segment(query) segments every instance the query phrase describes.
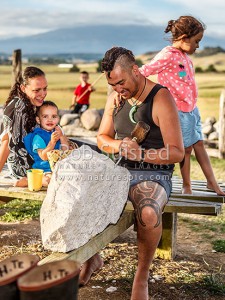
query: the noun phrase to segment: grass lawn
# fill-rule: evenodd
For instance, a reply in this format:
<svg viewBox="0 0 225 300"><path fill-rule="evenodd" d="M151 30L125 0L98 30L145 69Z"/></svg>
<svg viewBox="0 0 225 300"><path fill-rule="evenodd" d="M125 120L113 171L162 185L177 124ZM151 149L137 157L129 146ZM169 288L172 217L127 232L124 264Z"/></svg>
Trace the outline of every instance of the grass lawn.
<svg viewBox="0 0 225 300"><path fill-rule="evenodd" d="M44 70L46 74L48 82L48 95L46 99L56 102L59 107L63 109L69 108L73 94L73 90L79 83L79 73L70 73L68 69L63 69L56 66L48 65L44 65L39 67ZM208 116L214 116L218 121L219 111L219 100L222 89L224 89L225 81L225 73L205 73L203 74L196 74L196 80L198 85L199 93L198 105L203 122ZM96 91L91 96L91 107L98 108L104 108L107 96L107 89L108 89L106 80L103 75L95 85ZM12 66L0 66L0 104L4 103L8 95L12 81ZM92 83L101 76L101 73L96 73L97 64L82 64L77 66L82 70L87 70L90 74L89 82ZM156 77L154 76L150 79L156 81Z"/></svg>

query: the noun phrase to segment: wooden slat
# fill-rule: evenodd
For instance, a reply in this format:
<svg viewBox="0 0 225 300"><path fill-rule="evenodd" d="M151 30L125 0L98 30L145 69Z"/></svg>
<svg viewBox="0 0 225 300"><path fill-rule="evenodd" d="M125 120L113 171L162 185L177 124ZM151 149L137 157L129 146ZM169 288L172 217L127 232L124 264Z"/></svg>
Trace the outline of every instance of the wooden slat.
<svg viewBox="0 0 225 300"><path fill-rule="evenodd" d="M182 178L176 177L178 176L173 176L172 178L172 182L182 183L180 184L184 183L183 182ZM206 185L206 181L204 180L191 180L191 184L195 184L195 183L199 184L203 184ZM218 184L225 185L225 183L221 181L218 181Z"/></svg>
<svg viewBox="0 0 225 300"><path fill-rule="evenodd" d="M181 205L180 205L176 202L169 202L171 203L167 205L164 210L166 212L170 212L185 213L194 214L209 215L213 215L215 216L221 213L222 207L219 205L210 206L197 204Z"/></svg>
<svg viewBox="0 0 225 300"><path fill-rule="evenodd" d="M15 198L31 200L38 200L43 201L46 195L46 188L42 188L42 190L37 192L32 192L30 191L26 188L15 187L4 185L3 187L1 184L0 189L0 195L2 198L3 199L4 197L13 199Z"/></svg>
<svg viewBox="0 0 225 300"><path fill-rule="evenodd" d="M46 188L42 188L42 190L38 192L32 192L25 188L14 187L7 185L4 186L0 186L0 197L16 198L32 200L38 200L43 201L46 195ZM224 203L224 201L225 197L219 196L214 193L211 195L199 193L200 194L194 194L190 195L173 192L172 193L170 198L192 199L197 199L212 202Z"/></svg>
<svg viewBox="0 0 225 300"><path fill-rule="evenodd" d="M173 200L169 200L169 201L164 209L164 212L169 213L184 213L197 214L208 215L212 215L216 216L217 215L221 212L222 208L222 204L218 203L219 204L211 202L207 203L206 203L199 201L198 202L192 201L187 202L178 199L174 199L174 202ZM133 205L129 200L127 203L126 209L130 209L129 210L133 209Z"/></svg>
<svg viewBox="0 0 225 300"><path fill-rule="evenodd" d="M183 201L187 199L200 200L200 201L211 202L224 203L224 201L225 197L216 195L215 194L211 196L212 195L199 195L193 194L187 195L189 194L183 194L177 193L177 194L173 192L170 197L170 199L179 198L179 199L183 199Z"/></svg>
<svg viewBox="0 0 225 300"><path fill-rule="evenodd" d="M76 260L82 263L104 248L108 244L122 233L127 229L133 224L133 210L126 209L120 218L117 224L113 225L109 225L103 232L97 235L84 245L73 251L66 253L54 253L43 259L39 263L39 265L49 262L64 259L69 259Z"/></svg>
<svg viewBox="0 0 225 300"><path fill-rule="evenodd" d="M218 195L214 192L210 190L204 189L192 189L192 195L197 196L203 197L207 196L211 196L224 197ZM173 187L172 193L175 194L181 194L181 188ZM184 194L184 196L186 195L188 194Z"/></svg>

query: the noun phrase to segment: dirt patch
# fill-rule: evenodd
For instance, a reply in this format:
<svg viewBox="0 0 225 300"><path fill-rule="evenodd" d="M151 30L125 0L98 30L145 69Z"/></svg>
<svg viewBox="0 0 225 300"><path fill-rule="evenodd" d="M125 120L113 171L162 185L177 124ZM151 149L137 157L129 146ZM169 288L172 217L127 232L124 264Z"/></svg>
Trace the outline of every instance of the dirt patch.
<svg viewBox="0 0 225 300"><path fill-rule="evenodd" d="M183 215L179 215L178 220L177 247L177 258L173 261L168 261L159 259L155 259L150 271L149 284L149 291L150 299L171 299L175 300L186 299L200 299L204 300L225 299L225 295L214 295L215 291L212 291L212 286L205 286L204 277L214 280L215 274L219 274L220 281L225 282L225 274L223 265L225 261L225 253L214 252L211 243L212 239L224 239L224 235L219 236L218 231L213 231L209 228L203 230L197 230L199 226L207 217ZM101 271L93 275L87 286L79 289L79 300L101 300L114 299L123 300L130 299L133 278L135 271L137 259L136 233L130 228L100 252L104 260L104 266ZM0 258L1 260L16 253L27 252L37 253L42 259L50 253L44 250L41 243L40 226L38 219L24 222L10 223L1 222L0 225L1 236L0 241Z"/></svg>

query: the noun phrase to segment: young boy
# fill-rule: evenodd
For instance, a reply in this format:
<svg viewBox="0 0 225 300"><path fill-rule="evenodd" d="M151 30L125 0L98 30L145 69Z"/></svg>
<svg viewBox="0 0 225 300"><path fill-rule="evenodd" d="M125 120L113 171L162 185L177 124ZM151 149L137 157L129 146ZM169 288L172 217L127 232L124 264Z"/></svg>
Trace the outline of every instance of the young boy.
<svg viewBox="0 0 225 300"><path fill-rule="evenodd" d="M32 168L37 169L43 169L45 173L50 173L51 171L47 156L47 152L56 149L60 149L65 150L69 149L69 142L67 138L63 133L58 124L59 120L58 109L57 105L51 101L45 101L37 110L36 122L41 126L36 128L24 138L24 143L27 150L34 160L34 165L33 163Z"/></svg>
<svg viewBox="0 0 225 300"><path fill-rule="evenodd" d="M72 103L71 108L73 108L74 109L70 112L73 113L81 114L88 109L90 105L89 100L91 92L95 91L95 90L88 82L89 77L89 73L85 71L82 71L80 74L80 81L81 83L76 87L74 91L74 95L72 99Z"/></svg>

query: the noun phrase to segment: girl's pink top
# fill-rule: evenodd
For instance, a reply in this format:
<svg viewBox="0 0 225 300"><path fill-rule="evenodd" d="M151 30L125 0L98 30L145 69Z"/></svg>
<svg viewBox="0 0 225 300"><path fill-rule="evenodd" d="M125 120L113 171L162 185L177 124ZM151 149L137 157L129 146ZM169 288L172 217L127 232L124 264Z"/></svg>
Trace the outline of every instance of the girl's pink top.
<svg viewBox="0 0 225 300"><path fill-rule="evenodd" d="M144 65L139 69L141 74L147 77L150 75L158 74L158 82L162 85L167 87L171 93L176 103L178 110L185 112L189 112L193 110L196 106L197 98L197 87L195 81L193 64L191 60L188 55L182 52L176 48L171 46L167 46L158 53L149 63Z"/></svg>

